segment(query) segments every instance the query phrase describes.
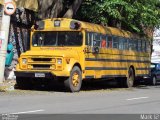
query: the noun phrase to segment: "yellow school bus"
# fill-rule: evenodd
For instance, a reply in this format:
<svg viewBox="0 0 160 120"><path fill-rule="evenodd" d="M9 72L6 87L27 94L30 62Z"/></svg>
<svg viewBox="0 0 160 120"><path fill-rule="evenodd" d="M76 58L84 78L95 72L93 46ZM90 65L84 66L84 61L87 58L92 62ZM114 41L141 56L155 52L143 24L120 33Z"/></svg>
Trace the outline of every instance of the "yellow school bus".
<svg viewBox="0 0 160 120"><path fill-rule="evenodd" d="M38 22L32 29L31 33L31 37L30 50L22 54L19 59L19 63L17 65L15 73L18 86L31 85L31 81L36 79L36 81L43 79L44 81L46 80L61 81L69 91L74 92L80 91L83 80L104 80L117 79L119 84L125 87L132 87L135 81L148 75L149 74L150 60L150 42L148 39L139 37L127 31L125 31L115 28L110 27L106 27L99 25L80 21L72 19L62 18L55 18L53 19L48 19Z"/></svg>

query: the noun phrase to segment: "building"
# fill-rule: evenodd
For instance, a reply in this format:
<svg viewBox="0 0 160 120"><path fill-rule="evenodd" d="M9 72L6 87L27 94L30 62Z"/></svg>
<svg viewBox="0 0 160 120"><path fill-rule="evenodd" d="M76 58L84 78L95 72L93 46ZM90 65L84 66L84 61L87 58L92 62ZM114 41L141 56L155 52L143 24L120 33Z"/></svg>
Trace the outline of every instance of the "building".
<svg viewBox="0 0 160 120"><path fill-rule="evenodd" d="M16 2L17 7L16 11L11 17L10 27L9 34L8 43L9 43L13 44L14 48L13 50L14 54L12 62L10 66L6 66L5 71L5 77L7 80L10 73L11 72L13 72L17 63L18 58L20 55L22 53L29 49L30 39L30 31L32 26L35 22L36 18L35 17L35 12L38 8L38 4L37 0L35 0L33 3L33 0L23 0L25 1L20 0L16 0ZM3 12L3 1L5 0L0 0L0 28L2 23L1 23Z"/></svg>
<svg viewBox="0 0 160 120"><path fill-rule="evenodd" d="M151 58L151 62L156 63L160 63L160 30L156 30L154 34L153 43L153 52Z"/></svg>

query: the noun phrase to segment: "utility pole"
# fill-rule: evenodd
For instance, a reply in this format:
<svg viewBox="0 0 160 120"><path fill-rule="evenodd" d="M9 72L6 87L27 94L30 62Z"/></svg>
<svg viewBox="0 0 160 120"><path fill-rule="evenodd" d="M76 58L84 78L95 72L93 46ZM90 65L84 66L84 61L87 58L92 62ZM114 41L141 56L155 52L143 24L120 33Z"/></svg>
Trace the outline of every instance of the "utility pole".
<svg viewBox="0 0 160 120"><path fill-rule="evenodd" d="M0 38L0 83L3 83L4 77L5 65L7 50L8 38L9 34L10 20L10 15L6 15L4 12L4 6L3 8L3 13L1 25ZM12 2L12 0L4 0L4 5L9 2Z"/></svg>

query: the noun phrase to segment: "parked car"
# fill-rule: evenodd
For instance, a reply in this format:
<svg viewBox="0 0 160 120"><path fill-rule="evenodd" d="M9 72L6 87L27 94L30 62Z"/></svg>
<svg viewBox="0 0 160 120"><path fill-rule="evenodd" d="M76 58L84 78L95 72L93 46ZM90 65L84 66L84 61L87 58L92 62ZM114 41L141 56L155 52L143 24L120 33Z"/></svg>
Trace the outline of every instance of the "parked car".
<svg viewBox="0 0 160 120"><path fill-rule="evenodd" d="M160 63L151 63L151 75L149 80L149 84L151 85L155 85L159 82L157 81L160 81Z"/></svg>

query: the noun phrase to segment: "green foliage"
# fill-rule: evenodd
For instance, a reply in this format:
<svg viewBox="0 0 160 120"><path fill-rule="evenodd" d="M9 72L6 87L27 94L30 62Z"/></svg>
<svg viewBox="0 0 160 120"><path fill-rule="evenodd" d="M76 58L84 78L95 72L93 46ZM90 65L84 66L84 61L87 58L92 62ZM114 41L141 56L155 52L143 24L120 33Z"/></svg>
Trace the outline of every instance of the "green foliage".
<svg viewBox="0 0 160 120"><path fill-rule="evenodd" d="M135 32L142 33L144 32L144 28L150 28L159 27L160 25L160 1L158 0L84 0L84 1L81 7L80 11L77 16L81 16L77 18L85 21L92 22L100 24L100 23L110 25L108 26L113 26L115 27L120 26L124 29L126 29Z"/></svg>

